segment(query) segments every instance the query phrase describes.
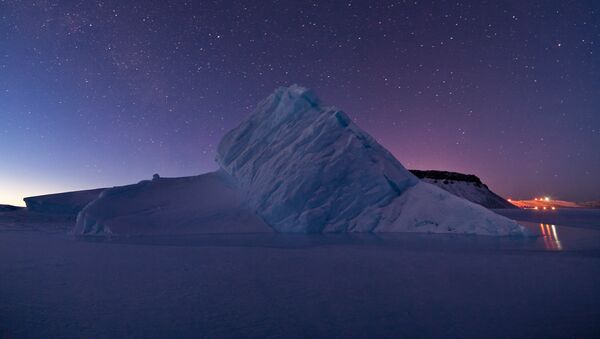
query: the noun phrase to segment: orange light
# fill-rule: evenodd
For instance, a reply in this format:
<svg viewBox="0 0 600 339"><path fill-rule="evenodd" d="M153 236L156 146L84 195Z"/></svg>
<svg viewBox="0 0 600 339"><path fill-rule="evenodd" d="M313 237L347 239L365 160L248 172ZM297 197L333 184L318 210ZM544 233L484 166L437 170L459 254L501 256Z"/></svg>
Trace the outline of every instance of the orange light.
<svg viewBox="0 0 600 339"><path fill-rule="evenodd" d="M556 210L556 208L555 207L551 207L552 210Z"/></svg>
<svg viewBox="0 0 600 339"><path fill-rule="evenodd" d="M543 209L544 210L548 209L544 206Z"/></svg>
<svg viewBox="0 0 600 339"><path fill-rule="evenodd" d="M536 210L540 209L536 206L533 208Z"/></svg>
<svg viewBox="0 0 600 339"><path fill-rule="evenodd" d="M540 227L542 235L546 236L544 235L546 235L544 228L544 224L540 224Z"/></svg>

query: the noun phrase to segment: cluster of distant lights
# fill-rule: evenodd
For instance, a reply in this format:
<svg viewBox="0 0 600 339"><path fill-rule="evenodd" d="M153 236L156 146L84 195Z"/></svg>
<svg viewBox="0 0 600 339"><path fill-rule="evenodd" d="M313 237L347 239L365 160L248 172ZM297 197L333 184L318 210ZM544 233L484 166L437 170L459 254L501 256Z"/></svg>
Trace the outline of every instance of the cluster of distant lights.
<svg viewBox="0 0 600 339"><path fill-rule="evenodd" d="M547 197L534 198L535 201L545 202L549 202L551 201L550 197L546 196ZM546 206L542 206L541 210L556 210L556 207L552 206L548 207ZM538 206L534 206L533 208L529 208L535 210L540 210L540 207ZM510 202L512 202L512 200L510 199L506 199Z"/></svg>

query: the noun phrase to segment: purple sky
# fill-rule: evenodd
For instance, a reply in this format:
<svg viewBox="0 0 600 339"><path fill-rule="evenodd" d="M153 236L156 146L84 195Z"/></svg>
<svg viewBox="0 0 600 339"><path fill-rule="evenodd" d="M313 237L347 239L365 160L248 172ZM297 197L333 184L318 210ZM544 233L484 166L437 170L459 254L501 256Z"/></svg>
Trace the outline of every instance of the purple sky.
<svg viewBox="0 0 600 339"><path fill-rule="evenodd" d="M23 196L67 190L126 184L150 178L153 173L169 176L195 175L215 169L214 157L216 145L223 134L251 112L256 103L277 87L294 83L313 88L325 102L343 109L387 148L408 168L449 170L477 174L498 194L521 199L544 194L563 199L582 200L600 199L600 3L596 1L341 1L244 1L0 1L0 203L18 204Z"/></svg>

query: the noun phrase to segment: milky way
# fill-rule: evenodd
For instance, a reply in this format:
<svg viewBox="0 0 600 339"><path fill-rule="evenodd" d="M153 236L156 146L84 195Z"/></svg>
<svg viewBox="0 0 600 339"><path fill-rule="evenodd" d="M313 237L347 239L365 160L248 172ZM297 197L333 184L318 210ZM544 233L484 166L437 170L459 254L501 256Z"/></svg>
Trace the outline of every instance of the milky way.
<svg viewBox="0 0 600 339"><path fill-rule="evenodd" d="M194 175L215 169L215 148L223 134L251 112L256 103L277 87L296 83L314 89L324 101L342 109L389 150L408 168L450 170L477 174L496 191L508 197L525 198L546 193L557 198L583 200L600 199L600 3L596 1L344 1L260 1L250 2L210 1L0 1L0 203L16 203L25 195L130 183L150 178L153 173L169 176Z"/></svg>

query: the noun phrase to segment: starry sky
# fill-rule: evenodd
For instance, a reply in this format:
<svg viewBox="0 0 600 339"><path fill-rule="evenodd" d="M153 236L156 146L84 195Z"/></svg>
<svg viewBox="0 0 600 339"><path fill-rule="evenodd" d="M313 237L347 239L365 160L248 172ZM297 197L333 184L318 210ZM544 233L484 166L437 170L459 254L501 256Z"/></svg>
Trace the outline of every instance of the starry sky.
<svg viewBox="0 0 600 339"><path fill-rule="evenodd" d="M571 200L600 200L600 1L298 1L106 1L0 0L0 203L20 204L23 196L133 183L159 173L163 176L195 175L216 169L215 149L222 135L250 113L257 103L278 87L296 83L314 89L325 102L343 110L387 148L408 168L449 170L477 174L496 192L506 197L527 198L544 194Z"/></svg>

